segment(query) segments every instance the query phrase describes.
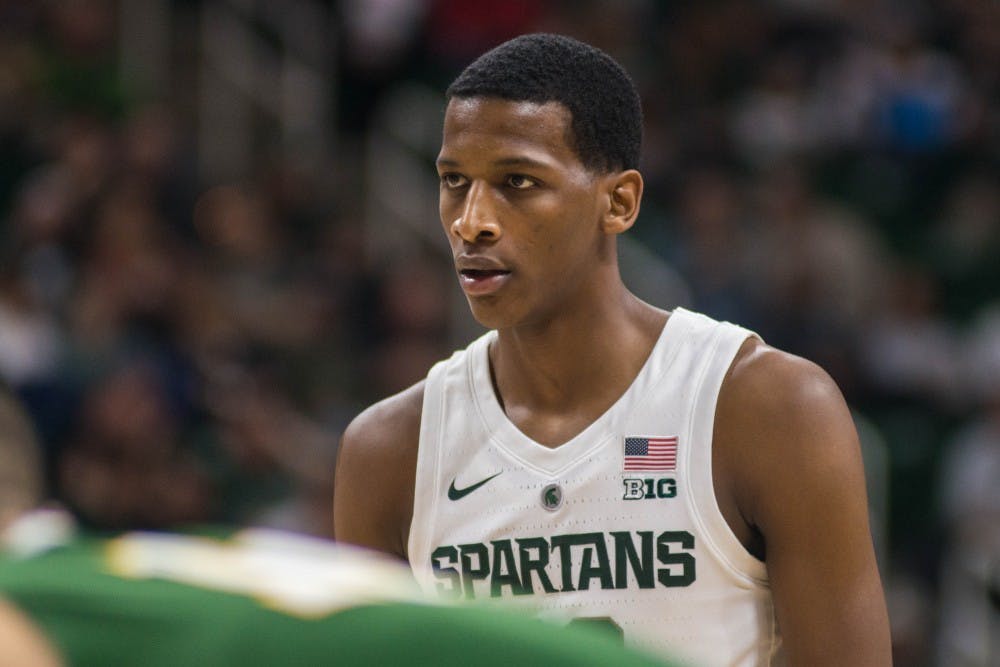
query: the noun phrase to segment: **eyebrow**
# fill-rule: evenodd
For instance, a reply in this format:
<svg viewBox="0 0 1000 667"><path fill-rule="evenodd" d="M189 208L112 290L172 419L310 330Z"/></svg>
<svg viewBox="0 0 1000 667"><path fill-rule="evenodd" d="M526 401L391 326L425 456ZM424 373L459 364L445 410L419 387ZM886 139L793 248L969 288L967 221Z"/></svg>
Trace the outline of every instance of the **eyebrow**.
<svg viewBox="0 0 1000 667"><path fill-rule="evenodd" d="M492 162L491 165L496 166L509 167L516 166L542 168L547 168L552 166L545 162L522 156L501 158ZM440 167L456 167L461 164L456 160L445 158L439 158L435 163Z"/></svg>

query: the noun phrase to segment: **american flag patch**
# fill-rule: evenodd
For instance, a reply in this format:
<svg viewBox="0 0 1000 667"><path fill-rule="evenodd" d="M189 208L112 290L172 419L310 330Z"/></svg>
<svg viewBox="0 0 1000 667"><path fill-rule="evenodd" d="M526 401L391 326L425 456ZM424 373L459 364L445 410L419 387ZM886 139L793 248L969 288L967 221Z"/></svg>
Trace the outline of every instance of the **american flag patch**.
<svg viewBox="0 0 1000 667"><path fill-rule="evenodd" d="M649 437L629 436L624 438L624 471L671 471L676 469L678 436L660 437Z"/></svg>

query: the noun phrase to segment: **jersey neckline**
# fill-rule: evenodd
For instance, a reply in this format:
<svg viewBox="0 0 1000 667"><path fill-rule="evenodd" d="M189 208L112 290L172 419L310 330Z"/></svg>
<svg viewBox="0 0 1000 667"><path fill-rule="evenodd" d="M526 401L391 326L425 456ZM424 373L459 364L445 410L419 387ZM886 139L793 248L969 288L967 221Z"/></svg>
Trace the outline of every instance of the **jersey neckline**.
<svg viewBox="0 0 1000 667"><path fill-rule="evenodd" d="M489 362L489 346L499 336L494 329L476 341L472 347L468 381L476 407L495 445L527 466L550 476L558 475L620 434L620 425L637 406L651 394L650 387L669 367L679 347L675 342L682 340L690 325L691 312L676 306L665 323L647 358L634 379L617 400L601 415L580 432L562 444L551 447L542 444L523 433L506 415L494 391Z"/></svg>

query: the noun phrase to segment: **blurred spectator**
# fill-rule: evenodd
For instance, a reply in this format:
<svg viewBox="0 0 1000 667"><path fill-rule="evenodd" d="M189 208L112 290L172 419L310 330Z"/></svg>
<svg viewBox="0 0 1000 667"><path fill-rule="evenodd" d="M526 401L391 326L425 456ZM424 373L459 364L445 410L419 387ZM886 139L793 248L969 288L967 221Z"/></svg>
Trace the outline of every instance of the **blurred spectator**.
<svg viewBox="0 0 1000 667"><path fill-rule="evenodd" d="M768 341L779 347L792 350L825 366L842 385L851 384L854 374L851 357L859 342L859 338L884 303L884 251L881 240L865 222L842 204L826 200L812 189L802 168L794 163L786 163L765 172L755 184L753 242L746 248L752 270L750 285L755 312L762 314L757 325Z"/></svg>
<svg viewBox="0 0 1000 667"><path fill-rule="evenodd" d="M205 472L181 443L181 425L157 370L145 361L136 359L114 369L95 385L83 403L74 433L61 455L58 484L60 495L90 525L104 530L134 527L161 528L206 521L212 516L210 485Z"/></svg>
<svg viewBox="0 0 1000 667"><path fill-rule="evenodd" d="M506 40L519 34L538 31L543 22L544 4L522 0L487 0L475 3L464 2L460 0L430 0L425 48L446 67L451 70L462 67L472 58Z"/></svg>
<svg viewBox="0 0 1000 667"><path fill-rule="evenodd" d="M872 133L877 143L905 152L918 152L938 150L953 142L961 132L961 111L965 93L965 84L953 59L947 55L931 48L921 41L917 26L907 18L894 17L886 23L890 26L886 52L872 73L874 92L872 122Z"/></svg>
<svg viewBox="0 0 1000 667"><path fill-rule="evenodd" d="M308 283L304 283L293 254L294 247L289 232L274 216L267 202L237 188L221 186L205 192L195 205L194 224L199 238L208 251L205 263L212 273L212 282L224 292L222 302L243 340L253 345L281 348L307 344L315 339L323 323L324 305Z"/></svg>
<svg viewBox="0 0 1000 667"><path fill-rule="evenodd" d="M808 81L804 63L799 55L794 53L778 53L762 69L762 81L736 106L732 126L735 141L745 159L763 166L772 165L777 161L800 156L823 140L810 106Z"/></svg>
<svg viewBox="0 0 1000 667"><path fill-rule="evenodd" d="M952 189L940 218L931 229L925 244L928 250L928 261L941 277L944 284L948 315L965 320L978 307L996 297L1000 279L1000 220L1000 190L997 186L996 173L976 169L958 181Z"/></svg>
<svg viewBox="0 0 1000 667"><path fill-rule="evenodd" d="M10 383L20 386L47 379L54 371L60 355L60 334L57 324L41 306L19 275L6 267L0 269L0 375Z"/></svg>
<svg viewBox="0 0 1000 667"><path fill-rule="evenodd" d="M383 396L400 391L423 378L435 362L450 351L445 346L448 321L447 300L441 297L447 293L448 286L441 271L425 258L417 256L388 268L381 283L377 298L381 334L378 344L373 348L370 363L374 394Z"/></svg>
<svg viewBox="0 0 1000 667"><path fill-rule="evenodd" d="M250 373L235 365L220 365L210 369L206 376L204 402L215 426L204 438L202 454L210 470L220 505L218 514L223 520L236 525L263 525L328 537L332 529L331 507L333 472L336 443L333 435L320 424L300 414L264 372Z"/></svg>
<svg viewBox="0 0 1000 667"><path fill-rule="evenodd" d="M116 41L114 6L109 0L68 0L56 3L38 3L44 10L45 28L41 41L41 82L45 89L45 98L55 113L73 109L105 118L118 118L126 111L127 101L114 57Z"/></svg>
<svg viewBox="0 0 1000 667"><path fill-rule="evenodd" d="M666 247L662 251L685 278L692 291L693 307L714 317L733 322L746 322L753 319L749 297L754 268L747 263L748 250L753 241L745 217L746 207L741 189L730 175L720 168L694 168L685 178L674 223L676 238L664 241Z"/></svg>
<svg viewBox="0 0 1000 667"><path fill-rule="evenodd" d="M982 412L959 430L947 444L946 464L941 476L942 510L950 539L941 568L940 616L941 630L938 657L941 665L992 665L998 652L997 624L1000 613L997 603L1000 586L1000 434L1000 305L994 305L982 313L970 335L967 376L975 390Z"/></svg>
<svg viewBox="0 0 1000 667"><path fill-rule="evenodd" d="M959 355L959 339L957 330L946 318L941 306L941 287L934 276L916 265L897 268L889 278L888 293L884 309L871 321L865 344L864 358L867 377L881 395L917 400L923 404L934 404L955 409L967 400L961 380L963 376Z"/></svg>

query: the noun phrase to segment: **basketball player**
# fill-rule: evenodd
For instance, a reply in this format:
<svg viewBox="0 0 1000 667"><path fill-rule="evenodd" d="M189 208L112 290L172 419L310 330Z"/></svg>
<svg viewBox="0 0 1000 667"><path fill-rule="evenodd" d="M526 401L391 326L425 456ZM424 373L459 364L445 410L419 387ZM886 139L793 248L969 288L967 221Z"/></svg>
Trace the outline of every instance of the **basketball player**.
<svg viewBox="0 0 1000 667"><path fill-rule="evenodd" d="M18 405L0 390L0 663L5 667L54 667L63 664L106 667L198 665L242 667L288 665L399 666L421 665L502 667L536 664L564 667L632 664L651 667L667 665L649 656L625 649L615 639L591 630L556 628L535 619L478 606L431 604L414 583L409 569L395 560L371 552L277 531L247 529L225 539L162 533L128 533L107 540L76 535L66 514L53 509L31 509L41 485L33 430Z"/></svg>
<svg viewBox="0 0 1000 667"><path fill-rule="evenodd" d="M885 665L890 663L888 620L869 531L859 443L845 401L828 375L811 363L769 347L750 331L678 308L669 312L640 301L621 283L615 238L635 224L644 190L639 161L641 113L636 87L618 64L595 48L559 35L525 35L503 44L472 63L450 86L439 158L441 221L452 248L458 279L476 319L491 331L431 370L426 380L367 409L344 432L334 502L336 537L406 558L423 586L449 597L522 599L547 616L593 620L620 628L626 640L705 665Z"/></svg>

